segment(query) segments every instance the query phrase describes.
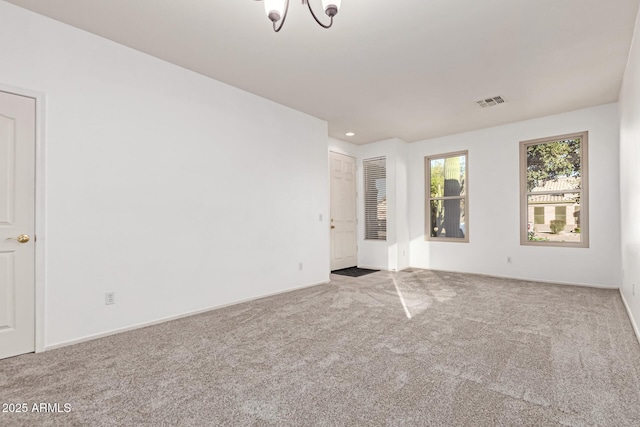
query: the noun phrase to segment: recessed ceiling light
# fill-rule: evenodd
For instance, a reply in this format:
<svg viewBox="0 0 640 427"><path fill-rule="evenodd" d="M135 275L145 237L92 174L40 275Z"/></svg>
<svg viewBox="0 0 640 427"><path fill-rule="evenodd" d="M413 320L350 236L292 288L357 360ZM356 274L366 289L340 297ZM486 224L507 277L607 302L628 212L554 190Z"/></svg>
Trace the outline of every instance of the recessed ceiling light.
<svg viewBox="0 0 640 427"><path fill-rule="evenodd" d="M351 137L351 136L355 136L355 133L353 132L348 132L344 135Z"/></svg>

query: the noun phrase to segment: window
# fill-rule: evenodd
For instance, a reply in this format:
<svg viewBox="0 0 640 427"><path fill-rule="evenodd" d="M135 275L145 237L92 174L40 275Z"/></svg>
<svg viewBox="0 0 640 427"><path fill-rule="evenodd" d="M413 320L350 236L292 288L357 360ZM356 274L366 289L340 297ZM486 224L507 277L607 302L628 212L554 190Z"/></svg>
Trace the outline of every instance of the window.
<svg viewBox="0 0 640 427"><path fill-rule="evenodd" d="M386 240L387 230L386 224L387 218L386 166L386 157L380 157L378 158L368 159L363 161L365 196L365 240Z"/></svg>
<svg viewBox="0 0 640 427"><path fill-rule="evenodd" d="M521 225L521 244L526 245L583 247L588 247L588 195L587 154L588 132L585 132L521 142L520 147Z"/></svg>
<svg viewBox="0 0 640 427"><path fill-rule="evenodd" d="M426 227L425 240L444 241L468 242L469 224L468 220L467 151L425 157L426 190Z"/></svg>
<svg viewBox="0 0 640 427"><path fill-rule="evenodd" d="M540 207L536 206L535 208L534 206L534 224L545 224L544 207Z"/></svg>

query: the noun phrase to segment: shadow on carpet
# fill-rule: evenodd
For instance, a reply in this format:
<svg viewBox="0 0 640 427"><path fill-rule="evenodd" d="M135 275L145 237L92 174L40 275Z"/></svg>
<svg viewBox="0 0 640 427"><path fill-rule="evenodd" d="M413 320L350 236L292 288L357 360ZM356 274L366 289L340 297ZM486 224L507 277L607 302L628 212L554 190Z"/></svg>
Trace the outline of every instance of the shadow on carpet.
<svg viewBox="0 0 640 427"><path fill-rule="evenodd" d="M345 276L354 277L358 277L380 271L379 270L365 269L363 268L352 267L333 271L331 273Z"/></svg>

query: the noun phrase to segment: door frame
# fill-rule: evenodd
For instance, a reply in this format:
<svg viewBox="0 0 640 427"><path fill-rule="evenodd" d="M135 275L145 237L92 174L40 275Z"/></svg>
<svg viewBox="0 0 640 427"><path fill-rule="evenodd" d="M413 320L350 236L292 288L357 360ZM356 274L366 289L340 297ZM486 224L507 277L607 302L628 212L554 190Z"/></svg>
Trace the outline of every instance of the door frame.
<svg viewBox="0 0 640 427"><path fill-rule="evenodd" d="M356 208L355 212L356 216L356 226L355 230L356 242L356 267L358 267L359 244L359 219L360 215L359 210L359 194L360 178L359 174L360 170L358 166L359 157L355 155L335 148L330 145L327 156L328 166L329 195L328 206L328 222L330 227L331 221L331 154L343 155L354 159L355 169L355 180ZM329 263L329 272L331 272L332 251L331 246L332 242L331 237L331 230L328 226L329 240L329 251L328 255Z"/></svg>
<svg viewBox="0 0 640 427"><path fill-rule="evenodd" d="M0 81L0 91L16 95L35 99L36 104L35 119L35 235L34 243L35 255L34 265L35 279L34 287L35 295L34 307L35 321L35 353L45 352L45 323L46 255L45 247L46 237L45 220L46 216L45 191L45 129L46 97L44 93L23 88L4 84Z"/></svg>

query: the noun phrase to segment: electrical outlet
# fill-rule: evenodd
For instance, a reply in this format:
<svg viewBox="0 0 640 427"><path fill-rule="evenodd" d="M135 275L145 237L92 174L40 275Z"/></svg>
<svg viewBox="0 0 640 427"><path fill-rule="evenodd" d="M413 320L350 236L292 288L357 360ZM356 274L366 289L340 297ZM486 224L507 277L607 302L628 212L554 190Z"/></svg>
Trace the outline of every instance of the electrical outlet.
<svg viewBox="0 0 640 427"><path fill-rule="evenodd" d="M507 258L507 263L511 263L512 261L512 259L509 255Z"/></svg>
<svg viewBox="0 0 640 427"><path fill-rule="evenodd" d="M323 215L321 214L319 214L319 221L322 222L323 220Z"/></svg>
<svg viewBox="0 0 640 427"><path fill-rule="evenodd" d="M105 293L105 305L111 305L115 304L115 292L107 292L109 293Z"/></svg>
<svg viewBox="0 0 640 427"><path fill-rule="evenodd" d="M302 271L303 269L303 263L299 263L299 270Z"/></svg>

